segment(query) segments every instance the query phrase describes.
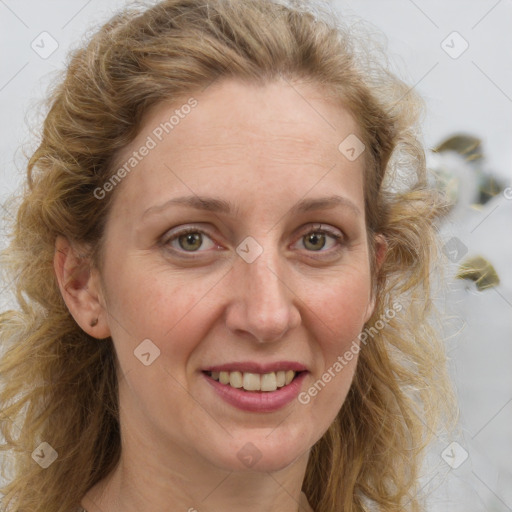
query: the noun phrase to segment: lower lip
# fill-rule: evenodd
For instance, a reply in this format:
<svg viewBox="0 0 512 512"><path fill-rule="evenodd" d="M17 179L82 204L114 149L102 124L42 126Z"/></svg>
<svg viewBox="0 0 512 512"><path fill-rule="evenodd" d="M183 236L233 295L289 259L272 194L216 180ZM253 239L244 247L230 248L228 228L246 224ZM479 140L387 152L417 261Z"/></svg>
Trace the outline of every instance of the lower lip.
<svg viewBox="0 0 512 512"><path fill-rule="evenodd" d="M273 412L282 408L297 398L303 381L306 376L307 372L305 371L299 374L290 384L271 392L260 392L248 391L223 384L213 379L203 372L203 375L207 381L224 401L237 408L245 411L258 412Z"/></svg>

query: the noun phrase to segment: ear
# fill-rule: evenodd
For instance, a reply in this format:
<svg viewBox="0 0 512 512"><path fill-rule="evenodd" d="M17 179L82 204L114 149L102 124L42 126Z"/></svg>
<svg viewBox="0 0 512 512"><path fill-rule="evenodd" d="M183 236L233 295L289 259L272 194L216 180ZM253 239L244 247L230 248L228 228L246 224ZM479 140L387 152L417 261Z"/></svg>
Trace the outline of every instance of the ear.
<svg viewBox="0 0 512 512"><path fill-rule="evenodd" d="M385 259L388 248L388 244L386 238L381 234L375 234L375 272L377 275ZM364 323L366 323L372 315L374 311L376 303L376 298L375 294L372 289L371 296L366 311L364 319Z"/></svg>
<svg viewBox="0 0 512 512"><path fill-rule="evenodd" d="M105 304L101 288L98 270L92 267L87 257L80 255L65 237L58 236L55 243L54 268L60 291L69 311L79 326L89 335L99 339L108 338L111 333L108 325Z"/></svg>
<svg viewBox="0 0 512 512"><path fill-rule="evenodd" d="M376 272L379 271L385 259L387 252L388 248L388 244L386 238L381 234L376 234L375 237L375 248L376 268Z"/></svg>

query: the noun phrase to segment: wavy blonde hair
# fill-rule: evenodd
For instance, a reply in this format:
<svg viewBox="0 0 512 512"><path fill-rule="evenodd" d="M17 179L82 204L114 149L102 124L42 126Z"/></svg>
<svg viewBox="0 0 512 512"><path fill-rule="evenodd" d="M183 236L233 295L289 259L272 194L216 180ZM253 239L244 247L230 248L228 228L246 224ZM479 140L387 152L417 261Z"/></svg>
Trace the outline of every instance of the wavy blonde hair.
<svg viewBox="0 0 512 512"><path fill-rule="evenodd" d="M0 394L5 478L1 511L30 512L68 512L77 506L87 491L113 470L121 454L116 357L111 338L100 342L83 332L72 318L60 294L53 268L55 240L58 234L92 249L92 263L101 268L101 245L106 218L115 192L99 202L92 193L115 173L115 157L137 134L143 114L155 103L192 94L220 78L234 78L262 84L281 78L315 83L356 116L366 148L364 186L366 215L376 306L367 328L386 318L385 324L361 350L353 384L336 420L311 450L303 490L316 512L359 512L374 507L385 512L421 509L416 493L422 451L437 426L450 394L443 343L430 324L432 308L429 274L439 251L434 223L443 206L427 186L424 150L417 129L423 105L413 90L387 70L387 61L364 38L360 47L350 30L318 9L300 9L269 0L168 0L143 10L131 8L111 18L83 47L71 53L65 74L52 91L39 146L28 162L28 176L12 228L10 244L2 256L14 288L19 308L0 315L1 342L5 352L0 362L1 387ZM58 452L58 459L45 470L31 459L32 451L45 440ZM385 261L377 272L373 234L381 233L389 243ZM398 302L404 307L391 318L386 313Z"/></svg>

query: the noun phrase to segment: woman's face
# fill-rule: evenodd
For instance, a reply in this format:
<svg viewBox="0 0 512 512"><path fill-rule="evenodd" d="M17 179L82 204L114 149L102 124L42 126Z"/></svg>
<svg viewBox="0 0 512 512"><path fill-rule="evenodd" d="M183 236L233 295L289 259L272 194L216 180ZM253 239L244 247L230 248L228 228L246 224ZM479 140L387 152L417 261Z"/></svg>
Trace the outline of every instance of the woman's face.
<svg viewBox="0 0 512 512"><path fill-rule="evenodd" d="M112 185L116 194L106 227L102 280L106 317L119 360L121 421L128 440L163 457L173 454L229 470L254 469L268 472L285 467L309 450L327 429L342 406L352 380L357 359L354 343L371 313L369 257L364 212L363 179L363 153L358 159L357 125L347 111L324 100L320 88L278 82L262 87L225 80L173 105L162 103L148 111L138 136L118 157L121 183ZM355 354L352 359L336 365L348 350Z"/></svg>

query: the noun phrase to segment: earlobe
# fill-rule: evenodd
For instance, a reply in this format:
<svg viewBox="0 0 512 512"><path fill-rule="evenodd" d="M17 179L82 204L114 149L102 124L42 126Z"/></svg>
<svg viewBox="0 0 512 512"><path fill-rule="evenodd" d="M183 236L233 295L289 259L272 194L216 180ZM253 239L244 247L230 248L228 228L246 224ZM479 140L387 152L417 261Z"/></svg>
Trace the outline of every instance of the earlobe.
<svg viewBox="0 0 512 512"><path fill-rule="evenodd" d="M102 296L98 273L92 269L89 260L86 256L79 254L73 245L64 236L58 236L55 243L54 264L54 269L62 297L65 302L70 313L81 328L88 334L99 339L106 338L110 336L106 312L102 304Z"/></svg>
<svg viewBox="0 0 512 512"><path fill-rule="evenodd" d="M372 294L368 302L365 313L364 318L364 322L362 323L366 324L373 314L376 303L375 296L376 295Z"/></svg>
<svg viewBox="0 0 512 512"><path fill-rule="evenodd" d="M376 271L379 271L385 259L387 252L388 248L388 244L386 238L381 234L377 234L375 237L375 245L376 249L375 253L376 263Z"/></svg>

